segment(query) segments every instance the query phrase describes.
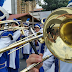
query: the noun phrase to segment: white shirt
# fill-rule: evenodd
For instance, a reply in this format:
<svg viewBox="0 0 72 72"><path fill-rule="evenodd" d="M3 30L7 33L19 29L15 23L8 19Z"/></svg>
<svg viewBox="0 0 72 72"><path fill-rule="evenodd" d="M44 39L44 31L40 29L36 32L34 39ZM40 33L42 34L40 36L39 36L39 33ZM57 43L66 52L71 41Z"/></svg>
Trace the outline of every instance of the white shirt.
<svg viewBox="0 0 72 72"><path fill-rule="evenodd" d="M50 72L54 72L55 70L54 71L55 67L55 64L53 67L53 69L52 69L51 68L54 63L53 64L54 60L54 56L51 57L45 61L43 63L44 72L48 72L50 71L48 71L49 69L53 70L51 71ZM72 72L72 64L71 63L67 63L62 61L60 61L60 72ZM47 51L45 52L43 57L47 56L45 55L50 55L51 53L47 48Z"/></svg>
<svg viewBox="0 0 72 72"><path fill-rule="evenodd" d="M10 67L14 69L16 69L15 62L16 55L16 51L10 54L10 60L9 64L10 62L9 67ZM12 39L11 44L15 42L16 42L16 40L20 37L21 31L19 30L13 33L13 41ZM11 52L13 51L17 49L15 48L14 48L9 51Z"/></svg>
<svg viewBox="0 0 72 72"><path fill-rule="evenodd" d="M54 56L51 56L51 57L43 62L43 64L44 72L54 72L54 67L55 69L54 64ZM43 58L47 55L51 55L51 52L47 49L43 56ZM53 67L52 65L53 63Z"/></svg>
<svg viewBox="0 0 72 72"><path fill-rule="evenodd" d="M27 44L27 45L23 47L23 54L30 54L30 44ZM24 30L24 34L26 37L29 36L29 30ZM25 40L28 39L27 37Z"/></svg>

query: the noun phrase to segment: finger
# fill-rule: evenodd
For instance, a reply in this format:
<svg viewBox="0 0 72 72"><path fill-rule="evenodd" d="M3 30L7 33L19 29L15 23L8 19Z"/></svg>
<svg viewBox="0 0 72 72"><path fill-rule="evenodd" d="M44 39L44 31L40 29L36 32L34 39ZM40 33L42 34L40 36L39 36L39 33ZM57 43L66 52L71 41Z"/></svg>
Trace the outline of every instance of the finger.
<svg viewBox="0 0 72 72"><path fill-rule="evenodd" d="M33 68L28 72L39 72L39 69L35 68Z"/></svg>
<svg viewBox="0 0 72 72"><path fill-rule="evenodd" d="M35 72L39 72L39 69L35 68L32 70Z"/></svg>
<svg viewBox="0 0 72 72"><path fill-rule="evenodd" d="M38 54L42 57L43 57L43 54L42 53Z"/></svg>
<svg viewBox="0 0 72 72"><path fill-rule="evenodd" d="M34 64L32 63L42 62L42 57L40 55L40 58L33 58L33 57L26 60L27 65Z"/></svg>

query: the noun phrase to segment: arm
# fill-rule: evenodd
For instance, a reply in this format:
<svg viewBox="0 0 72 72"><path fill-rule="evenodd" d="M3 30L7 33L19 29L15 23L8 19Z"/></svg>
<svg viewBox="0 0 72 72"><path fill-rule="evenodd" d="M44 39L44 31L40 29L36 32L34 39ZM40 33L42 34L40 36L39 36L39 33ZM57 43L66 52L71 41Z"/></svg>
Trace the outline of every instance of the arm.
<svg viewBox="0 0 72 72"><path fill-rule="evenodd" d="M54 56L51 57L45 61L43 63L43 67L45 72L50 69L52 65L54 62ZM47 56L45 55L50 55L51 53L48 49L47 50L44 54L43 57Z"/></svg>
<svg viewBox="0 0 72 72"><path fill-rule="evenodd" d="M20 36L21 35L21 31L20 30L16 30L18 31L14 32L13 36L13 40L11 41L16 41Z"/></svg>

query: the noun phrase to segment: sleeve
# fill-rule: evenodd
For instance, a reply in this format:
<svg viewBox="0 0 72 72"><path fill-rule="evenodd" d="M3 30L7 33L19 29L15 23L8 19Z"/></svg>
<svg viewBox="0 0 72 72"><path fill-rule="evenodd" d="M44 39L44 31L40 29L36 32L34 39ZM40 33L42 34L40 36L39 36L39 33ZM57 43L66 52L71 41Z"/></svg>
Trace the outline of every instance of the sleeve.
<svg viewBox="0 0 72 72"><path fill-rule="evenodd" d="M51 57L43 62L43 67L45 72L50 69L52 65L54 62L54 56L51 56ZM43 58L47 55L50 55L52 53L47 49L48 50L44 53Z"/></svg>
<svg viewBox="0 0 72 72"><path fill-rule="evenodd" d="M20 30L16 30L18 31L14 32L13 36L13 40L11 41L16 41L20 36L21 35L21 31Z"/></svg>
<svg viewBox="0 0 72 72"><path fill-rule="evenodd" d="M8 51L7 51L3 53L3 56L5 59L6 62L8 58Z"/></svg>
<svg viewBox="0 0 72 72"><path fill-rule="evenodd" d="M29 36L29 30L26 30L25 32L25 36Z"/></svg>

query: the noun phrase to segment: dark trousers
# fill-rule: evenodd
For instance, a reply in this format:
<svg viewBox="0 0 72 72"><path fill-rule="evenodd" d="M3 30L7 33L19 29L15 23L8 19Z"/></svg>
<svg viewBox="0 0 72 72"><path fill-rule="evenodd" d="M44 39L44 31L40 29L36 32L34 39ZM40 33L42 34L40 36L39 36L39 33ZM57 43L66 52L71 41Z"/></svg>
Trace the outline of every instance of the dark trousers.
<svg viewBox="0 0 72 72"><path fill-rule="evenodd" d="M29 55L30 54L23 54L23 59L28 59Z"/></svg>
<svg viewBox="0 0 72 72"><path fill-rule="evenodd" d="M18 72L18 69L15 69L8 67L8 72Z"/></svg>

